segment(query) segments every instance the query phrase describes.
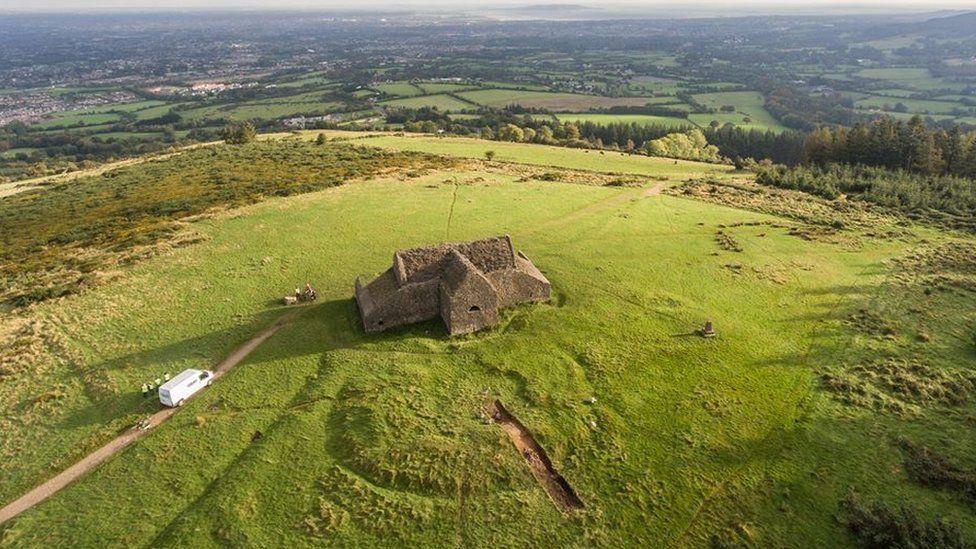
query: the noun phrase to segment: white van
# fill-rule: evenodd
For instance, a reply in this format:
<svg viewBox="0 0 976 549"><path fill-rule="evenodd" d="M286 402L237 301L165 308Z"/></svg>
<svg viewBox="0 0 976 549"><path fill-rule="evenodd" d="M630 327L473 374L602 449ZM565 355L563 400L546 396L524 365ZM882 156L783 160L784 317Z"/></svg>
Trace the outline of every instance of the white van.
<svg viewBox="0 0 976 549"><path fill-rule="evenodd" d="M193 369L189 369L182 372L170 380L160 386L158 391L160 402L164 405L172 407L177 406L182 406L188 398L204 387L211 385L214 375L212 371L204 371Z"/></svg>

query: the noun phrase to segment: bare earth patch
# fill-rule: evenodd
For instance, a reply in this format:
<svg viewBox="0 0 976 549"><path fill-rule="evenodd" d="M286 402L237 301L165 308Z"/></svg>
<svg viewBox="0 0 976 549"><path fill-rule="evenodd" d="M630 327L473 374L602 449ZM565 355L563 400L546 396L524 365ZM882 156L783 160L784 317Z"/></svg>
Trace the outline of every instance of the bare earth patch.
<svg viewBox="0 0 976 549"><path fill-rule="evenodd" d="M487 406L487 410L491 417L507 433L514 444L529 465L533 475L546 491L556 506L563 512L568 512L585 507L582 500L578 497L569 484L555 469L543 448L538 444L529 430L507 411L500 401L496 400Z"/></svg>

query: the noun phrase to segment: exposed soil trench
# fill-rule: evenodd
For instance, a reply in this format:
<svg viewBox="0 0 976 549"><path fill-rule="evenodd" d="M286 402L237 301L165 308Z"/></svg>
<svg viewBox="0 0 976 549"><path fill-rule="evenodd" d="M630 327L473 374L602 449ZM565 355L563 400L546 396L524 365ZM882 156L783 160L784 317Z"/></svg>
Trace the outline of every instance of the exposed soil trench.
<svg viewBox="0 0 976 549"><path fill-rule="evenodd" d="M568 512L585 507L583 503L566 480L556 472L544 449L538 444L529 430L503 406L499 400L495 400L487 406L487 410L491 417L507 433L514 444L529 465L534 477L542 485L555 505L563 512Z"/></svg>

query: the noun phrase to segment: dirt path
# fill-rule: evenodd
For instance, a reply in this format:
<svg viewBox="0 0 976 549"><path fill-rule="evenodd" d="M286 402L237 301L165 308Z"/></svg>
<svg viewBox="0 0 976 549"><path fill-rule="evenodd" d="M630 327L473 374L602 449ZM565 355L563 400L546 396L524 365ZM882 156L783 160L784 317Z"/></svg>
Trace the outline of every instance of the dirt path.
<svg viewBox="0 0 976 549"><path fill-rule="evenodd" d="M556 472L544 449L538 444L529 430L507 411L500 401L496 400L487 406L487 411L493 419L508 435L520 453L529 465L533 475L546 491L551 499L561 511L568 512L585 507L583 503L566 480Z"/></svg>
<svg viewBox="0 0 976 549"><path fill-rule="evenodd" d="M81 460L6 506L0 509L0 525L45 500L85 474L113 455L117 453L148 432L133 426L104 446L93 452ZM300 308L284 315L240 347L235 350L214 368L214 381L233 368L255 349L300 313ZM154 428L164 422L177 412L180 408L165 408L150 416L150 423Z"/></svg>
<svg viewBox="0 0 976 549"><path fill-rule="evenodd" d="M646 197L660 195L662 191L665 187L666 183L665 181L660 181L655 184L644 191L641 197Z"/></svg>

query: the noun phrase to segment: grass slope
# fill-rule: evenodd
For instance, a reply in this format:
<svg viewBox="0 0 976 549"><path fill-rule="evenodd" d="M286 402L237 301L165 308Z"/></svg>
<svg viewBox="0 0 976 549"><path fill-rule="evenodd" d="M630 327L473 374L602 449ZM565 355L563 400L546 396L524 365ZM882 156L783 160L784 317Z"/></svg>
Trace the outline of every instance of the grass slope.
<svg viewBox="0 0 976 549"><path fill-rule="evenodd" d="M707 175L720 176L731 173L733 167L727 166L626 154L612 152L518 143L489 141L457 137L404 136L376 134L355 139L354 143L398 151L423 151L440 155L477 159L483 159L486 151L494 151L499 161L541 166L551 166L572 169L648 176L666 179L678 179L686 177ZM330 136L342 138L349 134L343 132L325 132ZM313 139L319 132L305 132L306 138Z"/></svg>
<svg viewBox="0 0 976 549"><path fill-rule="evenodd" d="M708 545L713 544L845 546L853 543L837 520L837 503L853 485L866 497L924 506L926 516L946 515L974 536L976 521L965 503L908 483L891 437L905 434L942 448L972 468L970 408L945 408L918 400L909 414L840 405L817 388L819 374L885 353L928 361L942 369L963 368L969 349L957 337L973 321L973 294L951 289L921 292L922 272L900 281L890 259L962 239L874 219L870 231L893 231L884 238L849 232L818 235L798 222L675 196L646 196L644 190L524 180L519 173L454 170L354 184L258 204L193 225L207 241L137 264L114 283L31 311L31 318L71 360L38 359L16 380L24 394L14 405L37 423L4 418L3 430L25 435L0 441L3 499L11 499L25 480L64 465L52 456L83 452L155 407L138 396L138 384L163 372L210 365L283 312L275 298L310 279L323 297L242 364L143 440L50 500L0 528L3 545L314 546ZM508 309L497 329L451 340L436 322L369 337L361 332L351 292L356 275L373 276L388 266L391 252L401 247L508 233L553 282L553 303ZM587 506L566 517L554 508L502 431L478 418L485 400L497 396L528 426ZM468 141L386 137L362 140L395 146L422 146L478 156ZM544 147L512 144L511 156L572 164L600 156L560 156ZM872 325L851 328L850 317L864 307L890 320L892 338L874 337ZM655 159L624 157L632 174L663 168ZM708 318L721 334L711 341L687 335ZM920 307L946 313L912 317L906 312ZM923 328L932 336L923 344L914 335Z"/></svg>

